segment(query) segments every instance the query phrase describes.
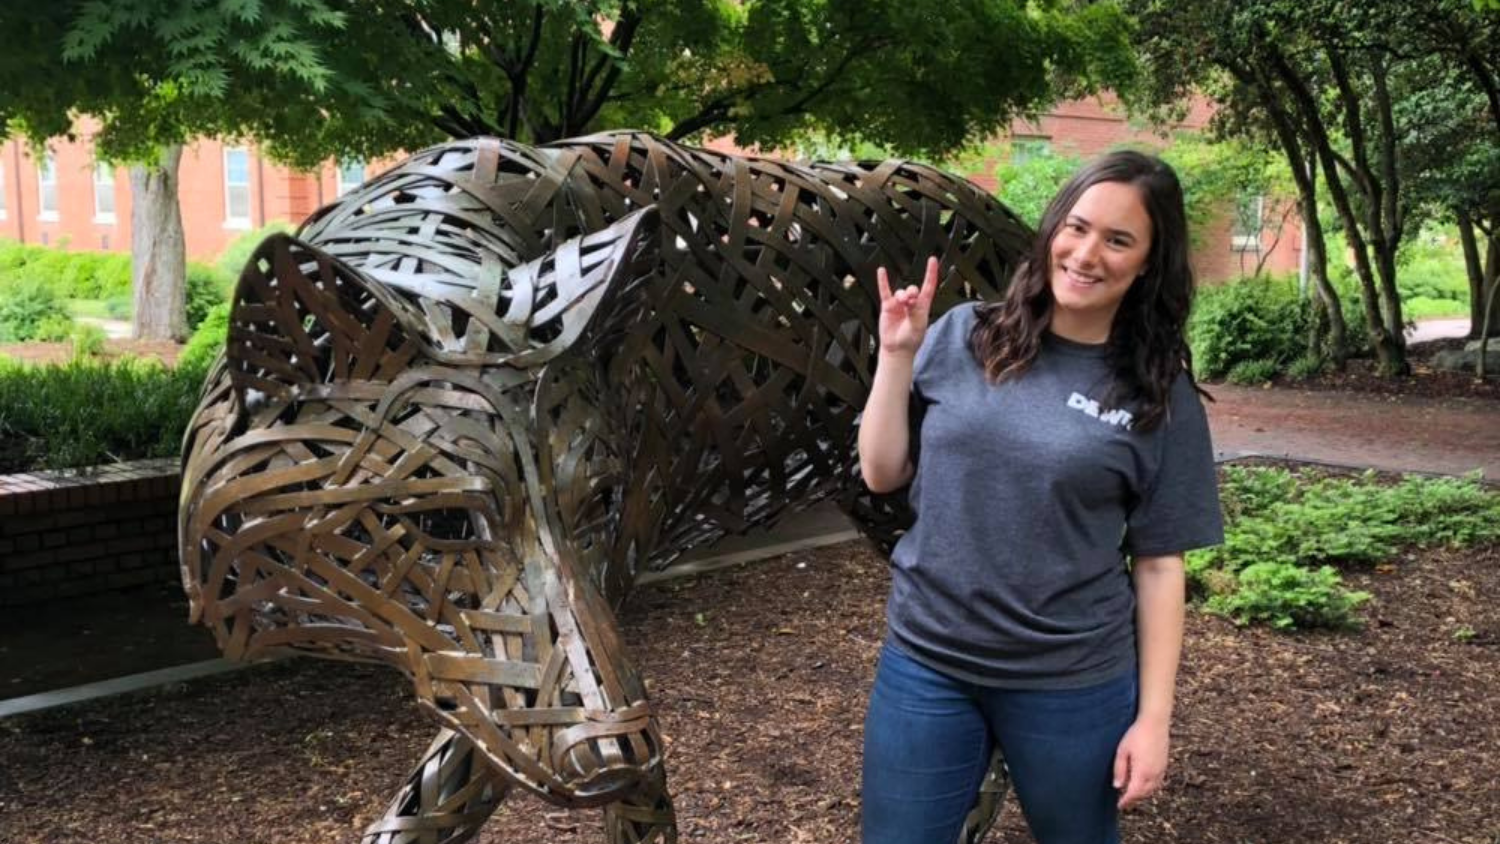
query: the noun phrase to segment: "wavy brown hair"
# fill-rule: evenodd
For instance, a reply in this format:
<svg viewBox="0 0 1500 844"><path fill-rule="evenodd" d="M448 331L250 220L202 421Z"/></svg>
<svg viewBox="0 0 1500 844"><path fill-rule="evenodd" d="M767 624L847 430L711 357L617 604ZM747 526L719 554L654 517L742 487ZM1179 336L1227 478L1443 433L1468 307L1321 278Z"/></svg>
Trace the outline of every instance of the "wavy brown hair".
<svg viewBox="0 0 1500 844"><path fill-rule="evenodd" d="M1134 151L1118 151L1104 155L1080 169L1058 192L1046 209L1030 253L1019 266L1003 301L979 306L969 344L991 383L1000 383L1024 374L1035 360L1052 316L1050 249L1055 234L1082 194L1095 184L1112 181L1136 186L1152 222L1152 235L1145 270L1124 297L1112 323L1107 353L1115 374L1105 406L1135 403L1133 431L1149 431L1167 418L1170 387L1183 371L1191 377L1191 354L1184 332L1194 293L1194 279L1188 256L1188 236L1182 189L1175 172L1159 158Z"/></svg>

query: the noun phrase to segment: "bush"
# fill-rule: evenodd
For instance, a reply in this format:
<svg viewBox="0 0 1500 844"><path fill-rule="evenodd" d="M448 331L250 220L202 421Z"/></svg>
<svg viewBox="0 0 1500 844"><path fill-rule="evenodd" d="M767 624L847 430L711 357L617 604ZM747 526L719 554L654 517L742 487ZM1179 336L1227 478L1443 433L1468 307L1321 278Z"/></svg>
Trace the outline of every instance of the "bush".
<svg viewBox="0 0 1500 844"><path fill-rule="evenodd" d="M1186 570L1194 595L1207 598L1209 608L1244 621L1266 621L1283 626L1345 625L1345 617L1364 600L1343 591L1332 565L1367 565L1392 559L1403 547L1462 546L1500 539L1500 495L1483 488L1476 478L1406 478L1395 484L1380 484L1372 474L1314 480L1280 469L1229 467L1224 469L1221 494L1226 520L1226 538L1222 546L1189 553ZM1267 594L1279 590L1288 595Z"/></svg>
<svg viewBox="0 0 1500 844"><path fill-rule="evenodd" d="M36 340L64 340L71 333L72 321L63 302L51 288L36 280L24 279L13 281L0 281L0 342L24 342Z"/></svg>
<svg viewBox="0 0 1500 844"><path fill-rule="evenodd" d="M234 239L215 260L214 267L233 284L238 278L250 256L266 237L274 233L291 233L296 228L285 221L272 221L263 227L243 233Z"/></svg>
<svg viewBox="0 0 1500 844"><path fill-rule="evenodd" d="M107 335L103 329L96 325L87 323L78 323L74 327L70 338L73 346L72 355L75 360L98 356L103 353Z"/></svg>
<svg viewBox="0 0 1500 844"><path fill-rule="evenodd" d="M208 370L217 356L223 349L226 343L231 303L225 302L214 306L200 323L178 356L177 365L179 369L199 372L201 378Z"/></svg>
<svg viewBox="0 0 1500 844"><path fill-rule="evenodd" d="M214 267L195 262L188 262L186 278L186 319L189 330L194 330L215 306L228 302L231 295L233 282L230 278Z"/></svg>
<svg viewBox="0 0 1500 844"><path fill-rule="evenodd" d="M1312 571L1292 564L1274 562L1253 564L1240 572L1237 591L1226 595L1214 595L1204 604L1207 611L1228 616L1240 624L1267 623L1279 629L1302 627L1345 628L1359 626L1356 609L1371 597L1368 593L1343 589L1339 573L1327 565Z"/></svg>
<svg viewBox="0 0 1500 844"><path fill-rule="evenodd" d="M1227 376L1227 380L1232 383L1242 385L1253 385L1262 384L1273 379L1281 368L1276 361L1267 359L1239 361L1230 370Z"/></svg>
<svg viewBox="0 0 1500 844"><path fill-rule="evenodd" d="M1273 374L1303 353L1311 316L1307 303L1299 296L1294 279L1285 278L1248 278L1204 289L1200 292L1189 322L1188 331L1197 374L1209 380L1225 377L1240 363L1267 362Z"/></svg>
<svg viewBox="0 0 1500 844"><path fill-rule="evenodd" d="M1301 380L1316 377L1324 371L1326 362L1318 356L1304 354L1286 367L1286 374L1292 378Z"/></svg>
<svg viewBox="0 0 1500 844"><path fill-rule="evenodd" d="M26 281L39 283L51 290L59 299L104 299L130 292L130 257L123 254L82 251L72 252L54 248L10 244L0 248L0 283Z"/></svg>
<svg viewBox="0 0 1500 844"><path fill-rule="evenodd" d="M175 455L200 393L201 373L169 369L153 361L121 360L117 362L76 361L62 366L36 366L0 361L0 441L7 445L0 453L0 472L77 467L118 460Z"/></svg>

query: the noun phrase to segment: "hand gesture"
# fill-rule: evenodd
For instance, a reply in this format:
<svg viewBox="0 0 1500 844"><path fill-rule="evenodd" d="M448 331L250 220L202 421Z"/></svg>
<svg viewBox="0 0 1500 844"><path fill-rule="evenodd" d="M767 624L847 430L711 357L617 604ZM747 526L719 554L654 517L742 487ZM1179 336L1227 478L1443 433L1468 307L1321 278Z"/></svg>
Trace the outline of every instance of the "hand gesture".
<svg viewBox="0 0 1500 844"><path fill-rule="evenodd" d="M930 309L938 283L939 263L937 257L929 257L920 291L915 285L892 292L886 268L882 266L877 269L877 285L880 297L879 336L880 348L883 353L914 355L921 344L929 324Z"/></svg>

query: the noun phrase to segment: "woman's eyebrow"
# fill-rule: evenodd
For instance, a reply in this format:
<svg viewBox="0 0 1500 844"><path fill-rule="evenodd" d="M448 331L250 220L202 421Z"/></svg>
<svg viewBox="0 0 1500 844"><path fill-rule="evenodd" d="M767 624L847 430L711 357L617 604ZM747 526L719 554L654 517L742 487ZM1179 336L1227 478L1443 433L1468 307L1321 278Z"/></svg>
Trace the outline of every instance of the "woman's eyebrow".
<svg viewBox="0 0 1500 844"><path fill-rule="evenodd" d="M1133 240L1138 239L1138 236L1132 231L1128 229L1122 229L1104 228L1105 232L1110 235L1125 236ZM1067 222L1076 222L1088 227L1092 226L1091 221L1084 217L1075 213L1069 213L1066 219Z"/></svg>

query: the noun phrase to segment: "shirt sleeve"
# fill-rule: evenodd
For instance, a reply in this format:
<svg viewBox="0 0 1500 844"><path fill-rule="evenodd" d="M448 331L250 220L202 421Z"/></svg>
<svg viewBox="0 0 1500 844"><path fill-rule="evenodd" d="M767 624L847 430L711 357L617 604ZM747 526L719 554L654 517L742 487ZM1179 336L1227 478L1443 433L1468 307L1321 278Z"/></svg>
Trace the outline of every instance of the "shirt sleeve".
<svg viewBox="0 0 1500 844"><path fill-rule="evenodd" d="M1133 556L1163 556L1223 543L1223 524L1213 452L1206 415L1201 400L1185 373L1174 385L1170 401L1170 415L1161 432L1160 457L1154 478L1128 515L1124 548Z"/></svg>

